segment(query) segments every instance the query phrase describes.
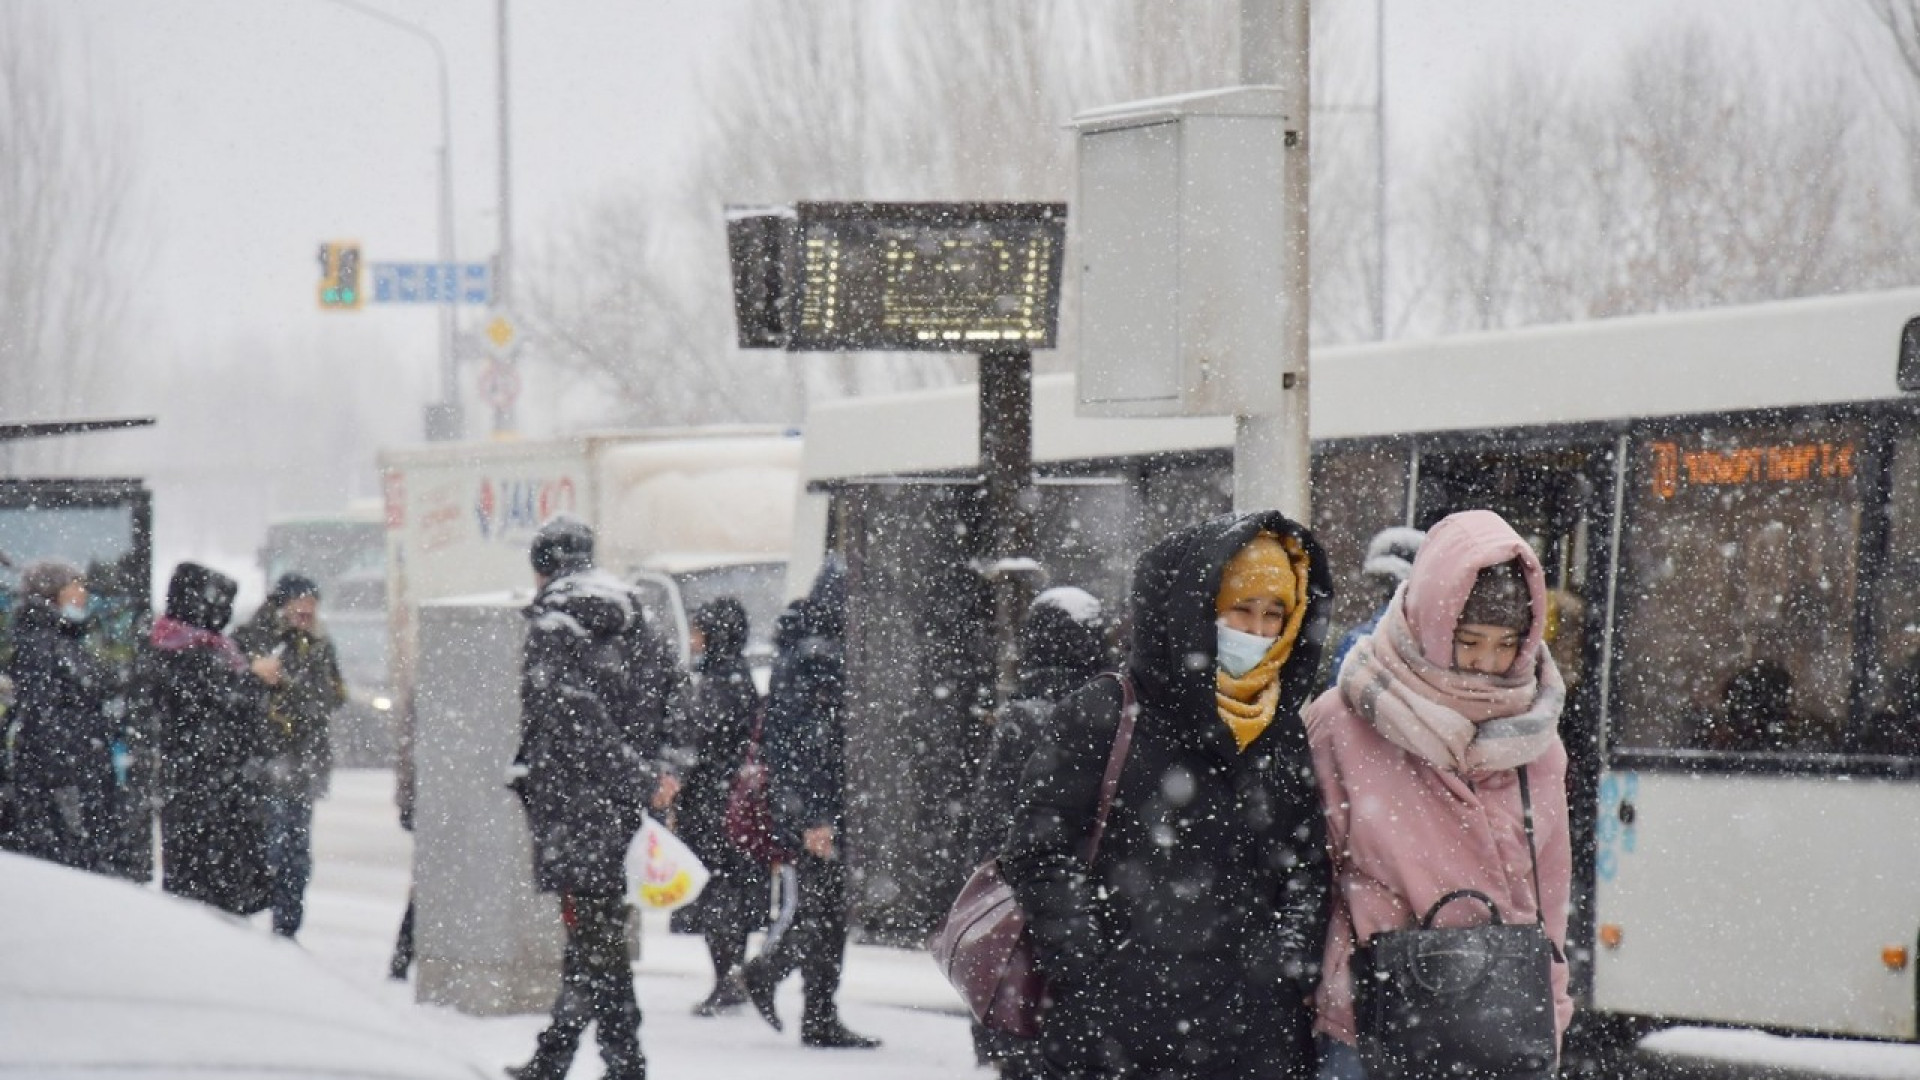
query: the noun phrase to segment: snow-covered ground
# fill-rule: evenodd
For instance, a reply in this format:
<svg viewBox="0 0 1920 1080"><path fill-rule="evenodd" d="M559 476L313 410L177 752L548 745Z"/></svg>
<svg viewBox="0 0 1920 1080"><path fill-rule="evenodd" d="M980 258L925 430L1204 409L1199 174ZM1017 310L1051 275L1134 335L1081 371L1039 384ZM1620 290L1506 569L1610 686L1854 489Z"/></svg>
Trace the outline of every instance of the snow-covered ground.
<svg viewBox="0 0 1920 1080"><path fill-rule="evenodd" d="M779 1003L787 1032L777 1034L749 1009L733 1016L696 1019L689 1010L710 988L710 969L700 938L667 933L665 917L647 916L635 982L643 1014L642 1041L652 1076L718 1078L779 1075L784 1080L856 1080L863 1077L988 1080L992 1073L975 1068L968 1028L957 999L923 952L852 945L840 998L846 1023L854 1030L886 1040L874 1051L816 1050L799 1045L796 1032L801 1002L797 975L782 988ZM409 874L410 836L399 828L391 800L392 774L374 769L336 771L331 795L315 811L315 873L300 940L323 964L399 1009L410 1010L478 1065L500 1067L527 1059L544 1016L480 1018L413 1002L411 986L386 979L388 956L405 906ZM589 1035L570 1076L597 1078L602 1069Z"/></svg>

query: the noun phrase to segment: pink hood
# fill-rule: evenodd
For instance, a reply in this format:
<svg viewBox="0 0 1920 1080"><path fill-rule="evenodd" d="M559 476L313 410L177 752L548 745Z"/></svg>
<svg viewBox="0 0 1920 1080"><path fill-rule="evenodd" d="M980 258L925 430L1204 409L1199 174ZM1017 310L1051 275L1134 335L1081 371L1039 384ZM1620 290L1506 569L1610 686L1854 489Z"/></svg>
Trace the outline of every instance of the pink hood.
<svg viewBox="0 0 1920 1080"><path fill-rule="evenodd" d="M1481 569L1517 560L1522 564L1531 599L1532 625L1509 673L1530 668L1542 644L1546 622L1547 598L1543 572L1535 551L1499 515L1482 509L1451 514L1430 529L1405 586L1404 606L1407 620L1427 661L1443 667L1451 665L1453 632Z"/></svg>

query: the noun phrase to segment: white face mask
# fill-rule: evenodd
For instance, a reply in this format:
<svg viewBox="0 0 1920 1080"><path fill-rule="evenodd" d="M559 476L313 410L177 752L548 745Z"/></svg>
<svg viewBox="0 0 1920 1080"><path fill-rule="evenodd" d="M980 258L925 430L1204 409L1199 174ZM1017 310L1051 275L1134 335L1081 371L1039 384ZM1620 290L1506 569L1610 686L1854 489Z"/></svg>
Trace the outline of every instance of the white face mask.
<svg viewBox="0 0 1920 1080"><path fill-rule="evenodd" d="M89 614L89 608L83 604L69 604L61 606L60 613L67 621L76 623L85 621Z"/></svg>
<svg viewBox="0 0 1920 1080"><path fill-rule="evenodd" d="M1217 624L1216 658L1218 666L1232 676L1237 678L1244 675L1260 663L1277 640L1277 636L1263 637L1234 629L1221 619Z"/></svg>

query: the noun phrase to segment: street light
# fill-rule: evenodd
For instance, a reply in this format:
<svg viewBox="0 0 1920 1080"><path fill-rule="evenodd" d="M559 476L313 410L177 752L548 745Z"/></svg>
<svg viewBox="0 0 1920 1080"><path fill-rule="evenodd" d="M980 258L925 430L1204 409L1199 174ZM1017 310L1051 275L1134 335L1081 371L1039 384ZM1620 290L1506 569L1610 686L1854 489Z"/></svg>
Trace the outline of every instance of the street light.
<svg viewBox="0 0 1920 1080"><path fill-rule="evenodd" d="M456 265L453 219L453 191L450 159L451 145L450 101L448 69L443 47L437 37L420 26L354 0L330 0L335 4L376 20L424 41L432 48L437 65L441 137L438 153L438 177L439 259L444 268ZM454 341L459 296L456 289L452 303L441 306L440 353L441 402L428 410L428 438L454 439L461 435L462 425Z"/></svg>

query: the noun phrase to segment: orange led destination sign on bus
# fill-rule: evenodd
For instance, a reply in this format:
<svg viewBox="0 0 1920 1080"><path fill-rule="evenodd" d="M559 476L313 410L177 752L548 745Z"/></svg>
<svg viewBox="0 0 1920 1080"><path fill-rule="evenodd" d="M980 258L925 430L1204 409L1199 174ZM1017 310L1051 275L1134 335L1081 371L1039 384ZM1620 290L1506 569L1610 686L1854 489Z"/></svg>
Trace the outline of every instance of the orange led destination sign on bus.
<svg viewBox="0 0 1920 1080"><path fill-rule="evenodd" d="M1657 441L1649 444L1653 457L1652 489L1659 498L1672 498L1681 487L1734 487L1761 484L1788 484L1830 479L1850 479L1854 474L1854 445L1850 442L1812 442L1743 447L1729 450L1683 449L1674 442Z"/></svg>

